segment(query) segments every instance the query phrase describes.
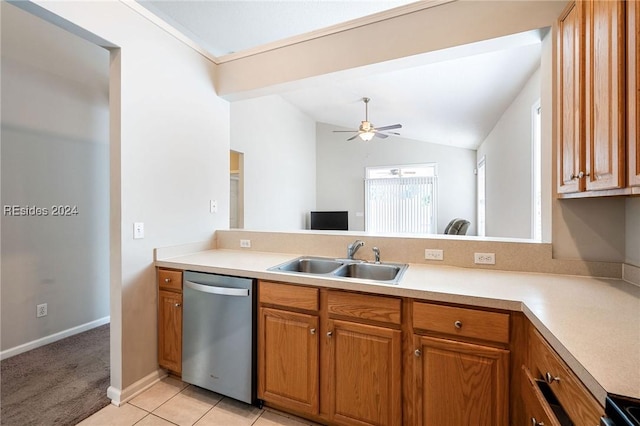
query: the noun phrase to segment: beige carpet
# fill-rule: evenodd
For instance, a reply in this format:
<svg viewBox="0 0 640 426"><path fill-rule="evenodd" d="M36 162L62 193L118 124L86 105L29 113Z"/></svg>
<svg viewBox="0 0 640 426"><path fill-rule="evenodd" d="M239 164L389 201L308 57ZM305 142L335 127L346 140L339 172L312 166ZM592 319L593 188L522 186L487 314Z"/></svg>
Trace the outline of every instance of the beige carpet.
<svg viewBox="0 0 640 426"><path fill-rule="evenodd" d="M109 354L109 323L96 328L10 358L1 361L0 390L0 424L10 426L43 425L74 425L109 404L106 394L110 381Z"/></svg>

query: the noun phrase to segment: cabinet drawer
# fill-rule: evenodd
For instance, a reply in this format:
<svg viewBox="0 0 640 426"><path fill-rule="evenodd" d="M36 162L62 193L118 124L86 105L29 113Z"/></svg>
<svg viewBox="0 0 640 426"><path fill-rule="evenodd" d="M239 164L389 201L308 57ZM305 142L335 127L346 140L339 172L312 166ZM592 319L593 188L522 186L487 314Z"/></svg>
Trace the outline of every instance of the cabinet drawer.
<svg viewBox="0 0 640 426"><path fill-rule="evenodd" d="M500 313L431 304L419 302L413 302L413 328L448 334L458 337L474 338L501 343L509 343L509 315L505 313Z"/></svg>
<svg viewBox="0 0 640 426"><path fill-rule="evenodd" d="M162 269L158 269L158 284L160 288L165 289L173 290L182 291L182 271Z"/></svg>
<svg viewBox="0 0 640 426"><path fill-rule="evenodd" d="M307 310L317 311L319 307L318 298L318 289L316 288L264 281L260 281L259 294L259 301L260 303Z"/></svg>
<svg viewBox="0 0 640 426"><path fill-rule="evenodd" d="M394 324L400 324L401 320L401 300L396 298L381 296L360 294L343 291L329 291L327 304L329 315L337 315L365 320L384 322Z"/></svg>
<svg viewBox="0 0 640 426"><path fill-rule="evenodd" d="M604 410L595 399L538 332L532 329L530 336L530 352L529 356L531 371L534 379L544 380L548 383L551 390L573 422L581 425L598 424Z"/></svg>
<svg viewBox="0 0 640 426"><path fill-rule="evenodd" d="M560 426L560 423L553 412L551 408L545 399L538 385L533 378L527 368L523 365L522 369L521 386L521 396L523 401L525 418L531 425L536 425L541 424L553 426Z"/></svg>

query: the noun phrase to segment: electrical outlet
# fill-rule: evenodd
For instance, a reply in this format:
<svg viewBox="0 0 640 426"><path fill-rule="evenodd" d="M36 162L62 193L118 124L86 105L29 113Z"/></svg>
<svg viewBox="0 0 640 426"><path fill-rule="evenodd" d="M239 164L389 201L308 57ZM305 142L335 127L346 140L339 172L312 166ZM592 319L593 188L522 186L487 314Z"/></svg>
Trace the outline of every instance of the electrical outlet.
<svg viewBox="0 0 640 426"><path fill-rule="evenodd" d="M494 265L495 263L495 253L474 253L474 260L475 264L487 264Z"/></svg>
<svg viewBox="0 0 640 426"><path fill-rule="evenodd" d="M240 242L240 247L243 248L250 248L251 246L251 241L247 239L241 239Z"/></svg>
<svg viewBox="0 0 640 426"><path fill-rule="evenodd" d="M425 249L425 259L428 260L433 260L442 261L443 259L443 250L437 249Z"/></svg>
<svg viewBox="0 0 640 426"><path fill-rule="evenodd" d="M45 304L41 304L37 305L36 316L38 318L42 317L47 316L47 303L43 303Z"/></svg>

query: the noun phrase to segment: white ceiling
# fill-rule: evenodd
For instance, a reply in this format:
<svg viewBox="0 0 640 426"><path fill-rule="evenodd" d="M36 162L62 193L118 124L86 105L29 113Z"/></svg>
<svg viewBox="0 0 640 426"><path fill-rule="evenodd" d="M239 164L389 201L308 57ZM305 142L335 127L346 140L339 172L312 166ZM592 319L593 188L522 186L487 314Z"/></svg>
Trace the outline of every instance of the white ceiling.
<svg viewBox="0 0 640 426"><path fill-rule="evenodd" d="M540 63L542 31L535 31L425 54L285 85L279 89L279 94L316 121L355 130L364 118L363 97L369 97L369 120L377 127L402 123L401 135L406 138L472 149L476 149L488 134ZM216 56L252 48L408 3L404 1L315 0L281 1L204 1L183 0L179 1L143 1L143 5Z"/></svg>

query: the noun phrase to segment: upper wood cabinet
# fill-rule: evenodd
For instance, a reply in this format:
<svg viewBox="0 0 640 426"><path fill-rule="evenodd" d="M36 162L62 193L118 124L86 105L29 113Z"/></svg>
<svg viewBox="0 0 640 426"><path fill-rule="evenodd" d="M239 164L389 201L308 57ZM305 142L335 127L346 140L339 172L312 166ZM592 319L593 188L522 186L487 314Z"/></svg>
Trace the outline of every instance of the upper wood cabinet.
<svg viewBox="0 0 640 426"><path fill-rule="evenodd" d="M569 4L559 19L557 75L558 89L558 193L564 194L588 191L610 191L593 193L587 195L612 195L630 193L626 189L626 104L626 31L626 1L578 0Z"/></svg>
<svg viewBox="0 0 640 426"><path fill-rule="evenodd" d="M640 193L640 158L640 53L640 6L637 1L627 1L627 62L628 126L627 128L629 145L628 168L628 185L637 187L633 189L634 193Z"/></svg>
<svg viewBox="0 0 640 426"><path fill-rule="evenodd" d="M558 142L559 146L558 155L558 192L562 193L575 192L585 189L583 181L576 178L581 168L582 153L584 152L584 144L582 120L583 100L581 95L583 80L582 75L583 67L581 59L581 53L583 49L582 34L583 11L576 3L572 1L559 19L558 28L558 59L557 63L558 99Z"/></svg>

